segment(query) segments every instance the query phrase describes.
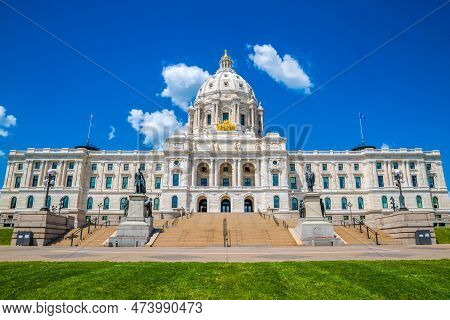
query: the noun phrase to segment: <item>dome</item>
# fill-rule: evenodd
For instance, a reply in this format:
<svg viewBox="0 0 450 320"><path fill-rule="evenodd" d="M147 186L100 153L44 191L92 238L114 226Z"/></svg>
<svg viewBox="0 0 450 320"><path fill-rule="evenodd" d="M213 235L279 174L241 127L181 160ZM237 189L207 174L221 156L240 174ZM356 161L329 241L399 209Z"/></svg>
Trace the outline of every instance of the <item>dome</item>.
<svg viewBox="0 0 450 320"><path fill-rule="evenodd" d="M229 57L226 50L220 61L220 68L202 84L197 94L197 99L217 94L234 94L246 100L250 100L252 99L256 101L256 98L252 89L245 79L235 72L235 71L232 67L232 61Z"/></svg>

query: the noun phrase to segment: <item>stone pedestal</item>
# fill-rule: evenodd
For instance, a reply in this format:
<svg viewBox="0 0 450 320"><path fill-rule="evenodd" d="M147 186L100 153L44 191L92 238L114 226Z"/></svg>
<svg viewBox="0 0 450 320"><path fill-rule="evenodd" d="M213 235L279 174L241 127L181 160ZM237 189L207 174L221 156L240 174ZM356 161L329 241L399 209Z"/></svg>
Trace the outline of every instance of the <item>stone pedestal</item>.
<svg viewBox="0 0 450 320"><path fill-rule="evenodd" d="M334 237L334 229L332 224L324 219L321 212L320 199L320 193L308 192L303 197L306 218L300 218L295 231L304 245L311 245L315 246L322 245L329 246L341 244L339 238Z"/></svg>
<svg viewBox="0 0 450 320"><path fill-rule="evenodd" d="M109 238L108 243L109 247L134 247L143 246L148 242L153 231L153 218L145 218L146 212L144 205L146 198L146 196L142 194L133 194L129 196L129 203L128 216L122 220L118 227L116 235Z"/></svg>

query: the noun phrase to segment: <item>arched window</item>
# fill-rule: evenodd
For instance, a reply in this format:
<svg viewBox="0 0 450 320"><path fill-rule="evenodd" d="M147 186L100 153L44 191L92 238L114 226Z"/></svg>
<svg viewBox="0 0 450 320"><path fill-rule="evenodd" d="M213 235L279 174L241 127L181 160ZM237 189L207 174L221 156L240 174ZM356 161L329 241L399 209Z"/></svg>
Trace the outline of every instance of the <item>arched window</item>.
<svg viewBox="0 0 450 320"><path fill-rule="evenodd" d="M104 197L103 205L103 209L105 210L109 210L110 208L110 200L107 196L105 199Z"/></svg>
<svg viewBox="0 0 450 320"><path fill-rule="evenodd" d="M93 208L93 198L91 197L90 196L87 200L87 210L92 210Z"/></svg>
<svg viewBox="0 0 450 320"><path fill-rule="evenodd" d="M383 209L387 209L388 207L388 203L387 198L386 196L382 196L382 207Z"/></svg>
<svg viewBox="0 0 450 320"><path fill-rule="evenodd" d="M172 198L171 204L173 209L178 208L178 198L175 194Z"/></svg>
<svg viewBox="0 0 450 320"><path fill-rule="evenodd" d="M274 196L274 208L276 208L276 209L280 207L279 198L279 196Z"/></svg>
<svg viewBox="0 0 450 320"><path fill-rule="evenodd" d="M46 207L49 208L51 207L51 201L52 203L51 198L51 196L47 196L46 199Z"/></svg>
<svg viewBox="0 0 450 320"><path fill-rule="evenodd" d="M417 207L419 208L423 208L422 197L420 196L416 196Z"/></svg>
<svg viewBox="0 0 450 320"><path fill-rule="evenodd" d="M297 198L293 197L291 201L291 209L294 210L298 210L298 202Z"/></svg>
<svg viewBox="0 0 450 320"><path fill-rule="evenodd" d="M359 197L358 200L358 209L362 210L363 208L364 210L364 199L361 197Z"/></svg>
<svg viewBox="0 0 450 320"><path fill-rule="evenodd" d="M433 204L433 208L435 209L439 209L439 201L437 197L435 195L432 200Z"/></svg>
<svg viewBox="0 0 450 320"><path fill-rule="evenodd" d="M120 210L124 210L126 205L127 199L128 198L123 197L125 198L121 198L120 201Z"/></svg>
<svg viewBox="0 0 450 320"><path fill-rule="evenodd" d="M160 199L159 198L155 198L154 201L153 209L157 211L159 210L160 203Z"/></svg>
<svg viewBox="0 0 450 320"><path fill-rule="evenodd" d="M348 209L347 208L347 198L343 197L341 200L341 208L344 210Z"/></svg>
<svg viewBox="0 0 450 320"><path fill-rule="evenodd" d="M331 210L331 199L327 197L326 199L325 197L325 209L327 210Z"/></svg>
<svg viewBox="0 0 450 320"><path fill-rule="evenodd" d="M10 203L10 209L15 209L17 204L17 199L16 197L12 197Z"/></svg>
<svg viewBox="0 0 450 320"><path fill-rule="evenodd" d="M27 208L33 208L34 201L34 197L33 196L29 196L27 200Z"/></svg>
<svg viewBox="0 0 450 320"><path fill-rule="evenodd" d="M403 207L404 209L405 205L405 201L404 197L399 196L399 203L401 208Z"/></svg>
<svg viewBox="0 0 450 320"><path fill-rule="evenodd" d="M61 198L62 208L68 208L69 204L69 197L67 196L63 196L65 197Z"/></svg>

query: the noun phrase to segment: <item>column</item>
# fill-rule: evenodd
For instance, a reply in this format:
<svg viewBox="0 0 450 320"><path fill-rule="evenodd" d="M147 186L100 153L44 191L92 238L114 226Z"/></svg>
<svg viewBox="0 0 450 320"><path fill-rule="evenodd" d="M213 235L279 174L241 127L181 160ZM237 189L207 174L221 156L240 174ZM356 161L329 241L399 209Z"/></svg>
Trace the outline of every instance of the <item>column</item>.
<svg viewBox="0 0 450 320"><path fill-rule="evenodd" d="M374 186L372 187L378 187L377 180L378 182L378 177L376 167L376 163L377 162L374 161L370 162L370 164L372 167L374 182Z"/></svg>
<svg viewBox="0 0 450 320"><path fill-rule="evenodd" d="M236 185L239 187L241 187L242 173L241 163L241 159L238 159L237 162L237 181Z"/></svg>
<svg viewBox="0 0 450 320"><path fill-rule="evenodd" d="M218 185L218 172L219 174L218 165L218 161L215 160L214 163L214 186L217 187Z"/></svg>
<svg viewBox="0 0 450 320"><path fill-rule="evenodd" d="M11 176L13 172L12 171L12 164L8 162L7 169L4 182L4 188L9 188L10 186Z"/></svg>
<svg viewBox="0 0 450 320"><path fill-rule="evenodd" d="M194 187L195 185L195 171L196 173L195 166L195 162L194 159L191 163L191 186Z"/></svg>
<svg viewBox="0 0 450 320"><path fill-rule="evenodd" d="M405 185L405 186L409 186L409 178L408 180L409 172L409 167L406 160L404 161L403 162L403 168L404 166L403 174L403 178Z"/></svg>
<svg viewBox="0 0 450 320"><path fill-rule="evenodd" d="M390 161L386 161L386 168L388 184L389 186L393 186L393 182L392 171L391 163Z"/></svg>
<svg viewBox="0 0 450 320"><path fill-rule="evenodd" d="M238 167L238 163L237 159L234 159L233 163L232 176L232 187L237 186L238 186L237 179L238 181L238 172L239 168Z"/></svg>
<svg viewBox="0 0 450 320"><path fill-rule="evenodd" d="M208 186L213 186L214 178L214 173L215 159L211 159L210 165L209 167L209 171Z"/></svg>
<svg viewBox="0 0 450 320"><path fill-rule="evenodd" d="M255 181L255 186L256 186L260 187L261 185L261 159L258 159L257 162L257 166L256 170L257 168L256 179L258 181Z"/></svg>

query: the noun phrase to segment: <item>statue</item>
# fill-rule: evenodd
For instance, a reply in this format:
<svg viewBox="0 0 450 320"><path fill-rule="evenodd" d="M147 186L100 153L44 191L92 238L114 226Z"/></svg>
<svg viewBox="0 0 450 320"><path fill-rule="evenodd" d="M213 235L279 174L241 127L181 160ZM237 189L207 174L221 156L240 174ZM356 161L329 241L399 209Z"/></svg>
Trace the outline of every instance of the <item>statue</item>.
<svg viewBox="0 0 450 320"><path fill-rule="evenodd" d="M236 142L235 145L235 150L237 151L241 151L241 146L240 142Z"/></svg>
<svg viewBox="0 0 450 320"><path fill-rule="evenodd" d="M129 206L129 202L128 198L125 198L123 206L124 206L123 208L124 212L124 216L127 217L128 215Z"/></svg>
<svg viewBox="0 0 450 320"><path fill-rule="evenodd" d="M299 212L300 218L305 218L306 216L306 211L304 205L304 201L302 200L300 200L299 205Z"/></svg>
<svg viewBox="0 0 450 320"><path fill-rule="evenodd" d="M397 211L398 207L395 202L395 201L394 197L390 197L391 207L391 209L395 212Z"/></svg>
<svg viewBox="0 0 450 320"><path fill-rule="evenodd" d="M308 192L313 192L313 189L315 181L315 174L310 170L312 169L308 168L305 174L306 181L308 189Z"/></svg>
<svg viewBox="0 0 450 320"><path fill-rule="evenodd" d="M152 208L153 206L152 202L152 198L147 198L147 199L144 203L144 205L146 209L147 215L146 217L153 217L152 212Z"/></svg>
<svg viewBox="0 0 450 320"><path fill-rule="evenodd" d="M135 173L135 186L136 188L135 193L141 194L145 194L146 192L146 184L144 176L142 173L140 168L139 168L137 173Z"/></svg>
<svg viewBox="0 0 450 320"><path fill-rule="evenodd" d="M321 209L322 217L325 217L325 206L322 199L320 197L320 205Z"/></svg>

